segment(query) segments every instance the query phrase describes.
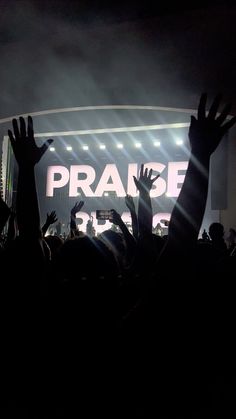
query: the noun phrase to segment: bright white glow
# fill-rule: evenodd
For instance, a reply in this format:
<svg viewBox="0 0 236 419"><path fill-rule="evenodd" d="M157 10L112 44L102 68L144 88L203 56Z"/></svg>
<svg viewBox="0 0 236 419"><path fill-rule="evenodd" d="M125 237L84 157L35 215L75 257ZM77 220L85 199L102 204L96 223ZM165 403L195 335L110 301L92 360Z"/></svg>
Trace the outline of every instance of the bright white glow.
<svg viewBox="0 0 236 419"><path fill-rule="evenodd" d="M48 149L52 152L56 151L55 150L55 147L51 147Z"/></svg>
<svg viewBox="0 0 236 419"><path fill-rule="evenodd" d="M104 192L104 196L109 196L109 193L108 192Z"/></svg>
<svg viewBox="0 0 236 419"><path fill-rule="evenodd" d="M106 149L106 146L104 144L100 144L99 148L102 149Z"/></svg>
<svg viewBox="0 0 236 419"><path fill-rule="evenodd" d="M183 145L183 140L179 139L176 140L176 145L181 146L179 145Z"/></svg>
<svg viewBox="0 0 236 419"><path fill-rule="evenodd" d="M93 167L92 167L88 165L72 165L70 168L70 175L69 192L69 196L77 196L78 190L78 188L81 188L85 196L92 197L94 196L93 190L89 187L94 181L96 177L96 173ZM83 179L81 179L81 174L83 175Z"/></svg>
<svg viewBox="0 0 236 419"><path fill-rule="evenodd" d="M83 145L82 148L84 150L88 150L90 148L86 145Z"/></svg>
<svg viewBox="0 0 236 419"><path fill-rule="evenodd" d="M81 189L85 197L101 197L110 192L115 193L117 197L123 197L128 193L133 197L137 196L137 192L133 177L138 175L138 167L137 163L128 163L127 177L123 179L121 177L116 164L106 164L101 175L98 175L93 167L89 165L71 165L69 170L63 166L48 166L47 175L46 196L54 196L55 189L64 188L69 182L69 197L78 197L78 193ZM151 198L158 197L166 193L166 196L174 198L178 196L184 180L188 164L187 160L180 162L170 162L166 165L158 162L151 162L145 163L144 168L151 169L155 172L162 174L154 183L150 194Z"/></svg>
<svg viewBox="0 0 236 419"><path fill-rule="evenodd" d="M65 186L68 182L70 178L70 174L67 168L63 166L49 166L47 172L47 179L46 196L53 196L54 194L54 189L57 188L61 188ZM59 179L57 180L55 179L55 175L59 175Z"/></svg>
<svg viewBox="0 0 236 419"><path fill-rule="evenodd" d="M91 215L93 218L93 225L95 229L97 234L99 234L108 229L111 228L111 223L107 220L102 221L96 219L96 212L94 211L90 212L92 213L87 213L81 211L76 214L76 218L78 222L79 230L85 232L86 232L86 229L87 223ZM156 226L159 221L164 228L166 226L162 224L161 220L165 219L169 221L172 214L168 213L164 213L160 212L161 213L157 213L153 214L153 227L157 227ZM131 224L131 219L130 212L123 212L121 215L123 222Z"/></svg>
<svg viewBox="0 0 236 419"><path fill-rule="evenodd" d="M118 142L117 147L118 149L122 149L123 148L123 144L119 143Z"/></svg>
<svg viewBox="0 0 236 419"><path fill-rule="evenodd" d="M135 144L136 149L137 148L141 148L142 144L138 142L136 143Z"/></svg>
<svg viewBox="0 0 236 419"><path fill-rule="evenodd" d="M95 196L99 197L103 196L103 193L108 191L115 192L118 197L123 197L126 195L119 172L116 165L114 164L107 164L105 167L97 186L96 190L95 191Z"/></svg>
<svg viewBox="0 0 236 419"><path fill-rule="evenodd" d="M71 146L67 146L66 149L68 151L72 151L72 147Z"/></svg>
<svg viewBox="0 0 236 419"><path fill-rule="evenodd" d="M138 164L136 163L130 163L128 166L128 170L127 187L127 194L131 195L132 197L136 197L137 195L137 191L136 186L134 182L133 176L138 177Z"/></svg>
<svg viewBox="0 0 236 419"><path fill-rule="evenodd" d="M78 191L77 196L81 196L81 193L79 192Z"/></svg>
<svg viewBox="0 0 236 419"><path fill-rule="evenodd" d="M161 142L159 141L155 141L154 144L155 147L160 147L161 146Z"/></svg>
<svg viewBox="0 0 236 419"><path fill-rule="evenodd" d="M156 130L161 130L173 128L185 128L189 127L190 123L172 123L168 124L149 125L121 127L105 128L100 128L81 130L61 131L38 133L34 135L35 138L63 136L73 136L93 134L113 133L128 132L136 132ZM8 122L8 118L0 119L0 123ZM13 117L11 117L10 120L11 121Z"/></svg>
<svg viewBox="0 0 236 419"><path fill-rule="evenodd" d="M169 162L168 165L168 177L167 181L168 185L167 193L172 197L178 197L179 194L183 183L185 178L185 174L188 166L188 162L184 161L179 161L181 162Z"/></svg>

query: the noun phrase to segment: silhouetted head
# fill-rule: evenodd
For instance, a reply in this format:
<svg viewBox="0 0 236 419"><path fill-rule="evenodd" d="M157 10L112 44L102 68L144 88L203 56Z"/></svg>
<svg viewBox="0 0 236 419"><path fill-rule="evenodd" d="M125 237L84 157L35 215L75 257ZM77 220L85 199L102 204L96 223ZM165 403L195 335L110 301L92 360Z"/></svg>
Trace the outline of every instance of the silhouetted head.
<svg viewBox="0 0 236 419"><path fill-rule="evenodd" d="M215 222L211 224L209 228L209 234L212 241L218 241L223 240L224 236L224 228L222 224L217 222Z"/></svg>

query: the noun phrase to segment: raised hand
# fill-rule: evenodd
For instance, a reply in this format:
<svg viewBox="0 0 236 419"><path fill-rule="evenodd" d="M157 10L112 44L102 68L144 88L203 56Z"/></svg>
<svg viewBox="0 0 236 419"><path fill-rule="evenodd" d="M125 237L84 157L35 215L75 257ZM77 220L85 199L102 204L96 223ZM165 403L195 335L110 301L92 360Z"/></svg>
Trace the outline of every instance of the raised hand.
<svg viewBox="0 0 236 419"><path fill-rule="evenodd" d="M133 198L132 196L127 194L125 198L125 201L126 205L130 211L130 212L134 212L135 211L135 207L134 203Z"/></svg>
<svg viewBox="0 0 236 419"><path fill-rule="evenodd" d="M53 211L49 214L48 212L47 214L47 218L46 222L48 225L48 226L53 224L58 220L56 214L56 213L57 212Z"/></svg>
<svg viewBox="0 0 236 419"><path fill-rule="evenodd" d="M207 116L206 115L206 109L207 94L202 94L199 102L197 119L193 116L191 116L191 121L189 131L189 137L192 150L192 153L196 155L204 155L208 157L213 153L219 144L222 138L230 128L234 125L236 121L236 117L234 117L227 122L225 122L231 108L231 104L227 104L223 109L220 115L217 118L217 112L220 104L221 98L219 94L214 100Z"/></svg>
<svg viewBox="0 0 236 419"><path fill-rule="evenodd" d="M19 118L19 127L16 119L13 119L12 123L13 127L14 137L11 130L8 130L8 133L15 157L20 167L21 166L34 167L38 163L45 152L49 146L53 141L52 139L47 140L41 147L37 147L34 137L33 122L32 117L28 115L28 120L27 133L26 130L26 126L24 118L22 117Z"/></svg>
<svg viewBox="0 0 236 419"><path fill-rule="evenodd" d="M127 194L125 198L125 201L126 205L130 211L132 223L132 227L133 235L135 238L136 239L138 239L138 221L136 212L134 202L132 196L131 196Z"/></svg>
<svg viewBox="0 0 236 419"><path fill-rule="evenodd" d="M71 210L71 216L75 217L77 213L81 210L84 204L84 201L78 201L80 202L76 202L76 203L72 209Z"/></svg>
<svg viewBox="0 0 236 419"><path fill-rule="evenodd" d="M138 180L134 175L133 177L136 187L139 191L141 193L149 193L151 189L154 182L159 178L160 174L159 174L152 179L151 180L152 174L152 169L150 169L149 174L147 167L144 172L144 164L141 165L141 166L139 178Z"/></svg>
<svg viewBox="0 0 236 419"><path fill-rule="evenodd" d="M111 217L109 219L110 222L116 225L120 226L123 222L119 213L113 209L111 209Z"/></svg>

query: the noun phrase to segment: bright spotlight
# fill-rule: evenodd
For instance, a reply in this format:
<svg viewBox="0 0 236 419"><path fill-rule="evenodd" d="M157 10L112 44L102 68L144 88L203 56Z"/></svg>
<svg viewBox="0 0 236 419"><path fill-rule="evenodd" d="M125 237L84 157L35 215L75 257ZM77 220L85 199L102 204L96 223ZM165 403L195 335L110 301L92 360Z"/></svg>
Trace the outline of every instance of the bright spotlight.
<svg viewBox="0 0 236 419"><path fill-rule="evenodd" d="M118 149L122 149L123 148L123 144L119 143L118 142L117 147Z"/></svg>
<svg viewBox="0 0 236 419"><path fill-rule="evenodd" d="M56 151L55 150L55 147L51 147L48 149L52 152Z"/></svg>
<svg viewBox="0 0 236 419"><path fill-rule="evenodd" d="M166 192L165 195L166 197L170 197L170 193Z"/></svg>
<svg viewBox="0 0 236 419"><path fill-rule="evenodd" d="M109 193L108 192L104 192L104 196L109 196Z"/></svg>
<svg viewBox="0 0 236 419"><path fill-rule="evenodd" d="M135 145L136 148L141 148L142 144L138 142L136 142Z"/></svg>
<svg viewBox="0 0 236 419"><path fill-rule="evenodd" d="M106 149L106 146L104 144L100 144L99 148L102 149Z"/></svg>
<svg viewBox="0 0 236 419"><path fill-rule="evenodd" d="M84 150L88 150L90 148L86 145L83 145L82 148Z"/></svg>
<svg viewBox="0 0 236 419"><path fill-rule="evenodd" d="M183 145L183 140L179 139L176 140L176 145L181 146L179 145Z"/></svg>
<svg viewBox="0 0 236 419"><path fill-rule="evenodd" d="M161 146L161 142L159 141L155 141L154 144L155 147L160 147Z"/></svg>
<svg viewBox="0 0 236 419"><path fill-rule="evenodd" d="M67 146L66 149L68 151L72 151L72 147L71 146Z"/></svg>

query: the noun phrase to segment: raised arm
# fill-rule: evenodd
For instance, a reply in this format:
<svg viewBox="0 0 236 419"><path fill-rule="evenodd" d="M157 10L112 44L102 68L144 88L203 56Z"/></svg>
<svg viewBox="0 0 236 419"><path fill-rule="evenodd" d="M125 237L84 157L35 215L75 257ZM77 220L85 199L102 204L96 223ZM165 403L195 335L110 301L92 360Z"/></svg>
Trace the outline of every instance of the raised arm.
<svg viewBox="0 0 236 419"><path fill-rule="evenodd" d="M139 237L142 239L148 237L152 234L152 208L150 195L150 191L154 182L157 180L160 175L159 174L152 179L152 169L148 172L147 167L144 171L144 166L142 163L141 167L139 179L133 176L135 184L139 192L138 211L138 217Z"/></svg>
<svg viewBox="0 0 236 419"><path fill-rule="evenodd" d="M132 196L128 195L126 195L125 200L126 206L127 206L129 210L131 215L132 227L133 235L136 240L138 239L138 233L139 235L138 228L138 223L137 214L136 214L134 202Z"/></svg>
<svg viewBox="0 0 236 419"><path fill-rule="evenodd" d="M50 212L52 213L47 213L47 217L45 223L42 228L42 233L44 237L49 227L57 221L58 221L56 214L56 212L54 211Z"/></svg>
<svg viewBox="0 0 236 419"><path fill-rule="evenodd" d="M135 252L136 246L136 241L135 239L129 231L127 227L123 221L119 213L117 213L113 208L111 211L112 215L109 221L118 226L123 234L124 239L126 244L127 254L126 253L126 258L129 263L131 262Z"/></svg>
<svg viewBox="0 0 236 419"><path fill-rule="evenodd" d="M0 193L0 234L1 236L4 227L10 215L10 210L6 203L3 200Z"/></svg>
<svg viewBox="0 0 236 419"><path fill-rule="evenodd" d="M236 123L236 116L227 122L225 122L230 109L230 105L226 105L221 114L217 117L217 113L220 103L220 95L215 98L207 116L205 108L206 106L207 95L203 94L200 99L197 118L191 115L191 122L189 130L189 138L191 147L191 151L189 163L184 182L180 193L173 210L169 226L169 237L167 246L173 246L177 249L179 245L189 249L196 243L202 222L205 210L208 190L210 160L211 155L216 149L225 134Z"/></svg>
<svg viewBox="0 0 236 419"><path fill-rule="evenodd" d="M78 229L77 231L76 216L76 215L82 208L84 204L84 201L78 201L80 202L76 202L76 203L71 210L70 223L70 233L71 237L74 237L77 233Z"/></svg>
<svg viewBox="0 0 236 419"><path fill-rule="evenodd" d="M19 234L21 237L30 239L41 238L40 218L35 179L34 167L39 161L53 140L47 140L41 147L37 147L34 137L33 124L32 118L29 115L28 122L27 132L24 118L21 117L19 127L16 119L12 120L14 136L11 130L8 130L8 134L19 169L17 191L16 209L17 213L17 219ZM30 218L29 215L29 208L30 210Z"/></svg>

